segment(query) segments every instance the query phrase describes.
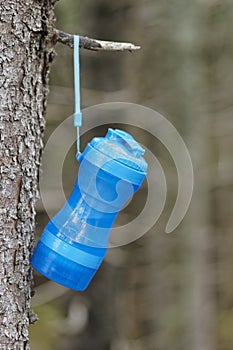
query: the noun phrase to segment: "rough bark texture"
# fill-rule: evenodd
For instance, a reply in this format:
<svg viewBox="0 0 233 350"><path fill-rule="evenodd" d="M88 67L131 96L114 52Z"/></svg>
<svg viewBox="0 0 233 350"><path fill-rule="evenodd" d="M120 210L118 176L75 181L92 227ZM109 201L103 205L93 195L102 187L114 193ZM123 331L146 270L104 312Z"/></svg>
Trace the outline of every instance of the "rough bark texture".
<svg viewBox="0 0 233 350"><path fill-rule="evenodd" d="M0 276L0 349L28 349L28 326L30 322L30 307L32 276L29 260L34 239L35 215L35 203L38 196L38 179L43 135L45 123L44 115L46 102L48 75L49 65L53 56L52 51L46 48L47 31L54 21L53 10L54 0L37 1L33 0L0 0L0 138Z"/></svg>

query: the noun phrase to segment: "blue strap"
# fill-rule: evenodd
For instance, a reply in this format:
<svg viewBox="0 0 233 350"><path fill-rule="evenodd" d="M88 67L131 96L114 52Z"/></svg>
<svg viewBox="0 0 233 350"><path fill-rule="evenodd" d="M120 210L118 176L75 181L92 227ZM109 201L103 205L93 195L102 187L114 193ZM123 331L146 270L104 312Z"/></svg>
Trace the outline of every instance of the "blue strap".
<svg viewBox="0 0 233 350"><path fill-rule="evenodd" d="M82 116L80 104L80 72L79 51L79 37L78 35L74 35L74 98L75 102L74 115L74 125L77 129L77 149L78 155L80 152L80 140L79 129L82 124Z"/></svg>

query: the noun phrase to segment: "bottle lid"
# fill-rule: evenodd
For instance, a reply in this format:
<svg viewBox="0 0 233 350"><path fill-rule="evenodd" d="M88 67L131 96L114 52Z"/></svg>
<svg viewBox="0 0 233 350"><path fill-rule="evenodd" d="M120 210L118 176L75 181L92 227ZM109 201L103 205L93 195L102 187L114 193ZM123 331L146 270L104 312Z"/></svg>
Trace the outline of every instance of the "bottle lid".
<svg viewBox="0 0 233 350"><path fill-rule="evenodd" d="M87 146L82 154L77 156L78 160L80 163L85 159L101 169L122 179L137 185L140 185L144 178L145 177L148 165L142 156L145 151L135 140L130 134L122 130L109 128L105 137L95 137Z"/></svg>

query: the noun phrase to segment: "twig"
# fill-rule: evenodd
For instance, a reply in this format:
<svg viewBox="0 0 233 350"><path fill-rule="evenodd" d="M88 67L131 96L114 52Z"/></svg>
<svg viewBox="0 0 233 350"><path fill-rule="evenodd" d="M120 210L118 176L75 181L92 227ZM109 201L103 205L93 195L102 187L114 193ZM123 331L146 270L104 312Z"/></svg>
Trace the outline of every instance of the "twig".
<svg viewBox="0 0 233 350"><path fill-rule="evenodd" d="M139 50L141 46L137 46L133 45L135 44L118 42L104 41L96 39L80 36L80 48L97 51L123 51L127 50L130 51ZM55 42L59 42L69 46L71 48L73 48L73 35L64 32L59 30L55 29L54 37L53 38Z"/></svg>

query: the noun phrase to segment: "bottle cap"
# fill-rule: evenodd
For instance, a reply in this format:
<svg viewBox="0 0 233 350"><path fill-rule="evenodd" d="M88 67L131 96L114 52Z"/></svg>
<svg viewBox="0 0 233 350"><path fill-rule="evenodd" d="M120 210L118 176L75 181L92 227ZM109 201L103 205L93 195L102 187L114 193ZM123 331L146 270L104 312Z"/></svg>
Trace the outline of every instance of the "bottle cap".
<svg viewBox="0 0 233 350"><path fill-rule="evenodd" d="M136 185L140 185L146 175L148 165L142 156L145 152L143 148L135 141L133 137L126 132L118 129L113 129L109 128L105 137L95 137L87 146L82 154L77 156L78 161L81 163L84 159L105 171L131 183Z"/></svg>

